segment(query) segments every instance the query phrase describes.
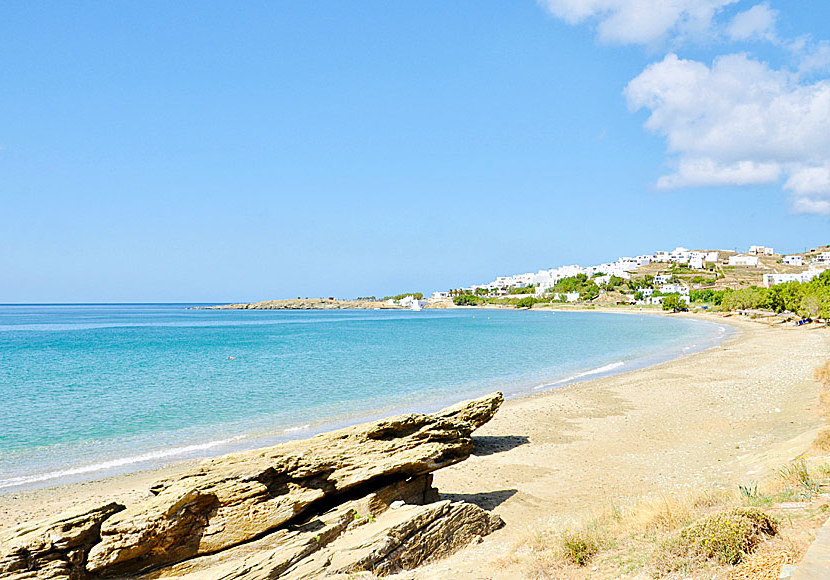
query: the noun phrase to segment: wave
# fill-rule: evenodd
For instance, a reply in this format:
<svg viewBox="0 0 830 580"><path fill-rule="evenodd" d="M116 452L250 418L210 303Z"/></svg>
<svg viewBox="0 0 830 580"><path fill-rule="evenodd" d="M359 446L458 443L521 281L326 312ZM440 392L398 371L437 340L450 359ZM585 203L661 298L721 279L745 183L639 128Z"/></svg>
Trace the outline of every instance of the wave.
<svg viewBox="0 0 830 580"><path fill-rule="evenodd" d="M50 480L102 471L139 463L172 457L213 448L238 441L246 437L241 435L235 437L175 448L160 451L156 451L78 467L32 475L0 479L0 489L42 482Z"/></svg>
<svg viewBox="0 0 830 580"><path fill-rule="evenodd" d="M618 361L603 366L570 376L551 383L541 384L534 387L534 390L538 390L567 383L588 376L610 372L625 365L624 361Z"/></svg>

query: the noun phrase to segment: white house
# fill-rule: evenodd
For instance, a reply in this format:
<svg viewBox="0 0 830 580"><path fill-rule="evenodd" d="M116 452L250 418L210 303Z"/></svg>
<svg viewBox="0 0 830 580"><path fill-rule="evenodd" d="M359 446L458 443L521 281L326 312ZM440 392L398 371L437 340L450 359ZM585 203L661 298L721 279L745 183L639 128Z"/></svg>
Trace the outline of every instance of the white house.
<svg viewBox="0 0 830 580"><path fill-rule="evenodd" d="M753 255L765 255L769 256L774 255L774 251L772 247L758 246L750 246L749 251L748 249L748 254Z"/></svg>
<svg viewBox="0 0 830 580"><path fill-rule="evenodd" d="M687 263L690 258L690 251L687 249L682 247L678 247L670 253L670 261L677 263Z"/></svg>
<svg viewBox="0 0 830 580"><path fill-rule="evenodd" d="M660 285L669 283L673 276L672 274L659 274L654 276L654 284Z"/></svg>
<svg viewBox="0 0 830 580"><path fill-rule="evenodd" d="M735 266L758 267L759 265L759 258L756 256L740 255L730 256L728 262L729 266Z"/></svg>
<svg viewBox="0 0 830 580"><path fill-rule="evenodd" d="M449 292L445 292L437 291L432 294L432 299L438 300L439 299L445 299L450 297Z"/></svg>
<svg viewBox="0 0 830 580"><path fill-rule="evenodd" d="M768 288L774 285L790 282L799 282L804 283L808 282L821 273L821 270L810 269L800 273L790 274L763 274L763 285Z"/></svg>
<svg viewBox="0 0 830 580"><path fill-rule="evenodd" d="M617 260L618 267L622 270L629 272L634 271L641 265L638 259L629 257L622 257Z"/></svg>
<svg viewBox="0 0 830 580"><path fill-rule="evenodd" d="M638 266L642 266L649 265L653 261L655 261L655 255L640 255L635 258Z"/></svg>
<svg viewBox="0 0 830 580"><path fill-rule="evenodd" d="M670 261L670 255L668 252L662 251L657 251L654 255L654 260L652 261L662 262L666 262Z"/></svg>
<svg viewBox="0 0 830 580"><path fill-rule="evenodd" d="M705 261L708 262L714 262L714 263L718 262L719 257L719 253L716 251L706 252Z"/></svg>
<svg viewBox="0 0 830 580"><path fill-rule="evenodd" d="M794 266L803 266L803 260L802 256L796 255L790 255L788 256L784 256L782 260L783 264Z"/></svg>
<svg viewBox="0 0 830 580"><path fill-rule="evenodd" d="M810 261L814 264L825 264L830 265L830 251L826 251L819 254L814 258Z"/></svg>
<svg viewBox="0 0 830 580"><path fill-rule="evenodd" d="M704 269L704 257L694 256L689 258L689 267L693 269Z"/></svg>
<svg viewBox="0 0 830 580"><path fill-rule="evenodd" d="M654 292L654 288L643 288L639 290L642 294L644 297L648 297L652 296Z"/></svg>
<svg viewBox="0 0 830 580"><path fill-rule="evenodd" d="M664 294L670 294L675 293L683 295L689 295L690 291L689 287L681 284L665 284L660 287L660 291Z"/></svg>

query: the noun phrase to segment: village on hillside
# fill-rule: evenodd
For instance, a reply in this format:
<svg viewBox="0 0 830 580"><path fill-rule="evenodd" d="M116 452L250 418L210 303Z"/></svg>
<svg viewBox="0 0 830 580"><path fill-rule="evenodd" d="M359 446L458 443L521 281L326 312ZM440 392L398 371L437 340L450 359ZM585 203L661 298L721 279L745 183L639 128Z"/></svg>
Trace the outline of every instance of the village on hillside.
<svg viewBox="0 0 830 580"><path fill-rule="evenodd" d="M570 265L536 272L499 277L488 283L433 293L429 301L419 300L420 305L437 305L453 300L457 305L485 301L493 304L510 303L523 299L540 300L568 303L590 302L594 304L663 305L666 300L678 301L688 305L696 296L706 298L726 289L736 290L753 287L769 288L790 282L807 283L830 267L830 245L813 248L804 253L783 255L775 253L774 248L765 246L750 246L744 253L722 250L693 251L682 247L633 257L621 257L617 261L590 266ZM411 296L405 296L410 303L416 300Z"/></svg>

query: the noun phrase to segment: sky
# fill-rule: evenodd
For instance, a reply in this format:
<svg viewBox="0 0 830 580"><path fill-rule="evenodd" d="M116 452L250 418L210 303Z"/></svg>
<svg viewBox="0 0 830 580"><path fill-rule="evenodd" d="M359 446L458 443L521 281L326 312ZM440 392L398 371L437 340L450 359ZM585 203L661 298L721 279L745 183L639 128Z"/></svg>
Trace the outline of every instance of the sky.
<svg viewBox="0 0 830 580"><path fill-rule="evenodd" d="M350 297L441 290L565 264L587 265L676 246L742 250L755 243L794 253L830 241L830 12L826 0L567 0L364 2L38 2L0 2L0 303L81 302L225 302L313 296Z"/></svg>

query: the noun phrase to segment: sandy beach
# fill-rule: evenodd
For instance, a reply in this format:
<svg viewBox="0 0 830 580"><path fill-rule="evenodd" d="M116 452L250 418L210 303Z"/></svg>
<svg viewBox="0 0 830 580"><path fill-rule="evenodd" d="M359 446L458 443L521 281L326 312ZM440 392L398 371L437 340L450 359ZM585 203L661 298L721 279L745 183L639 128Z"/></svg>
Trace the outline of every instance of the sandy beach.
<svg viewBox="0 0 830 580"><path fill-rule="evenodd" d="M501 569L494 573L488 563L507 555L519 539L553 521L563 521L616 505L703 487L730 487L760 478L779 465L808 450L814 434L822 422L817 411L818 386L810 374L830 354L830 331L817 327L800 329L771 327L746 320L717 318L736 327L738 332L714 348L642 370L575 384L507 402L491 422L478 431L476 454L464 463L436 472L435 483L445 497L470 501L497 512L508 525L479 544L416 572L418 578L521 578L521 570ZM0 529L101 500L132 501L147 494L150 483L193 465L189 463L101 480L0 494Z"/></svg>

